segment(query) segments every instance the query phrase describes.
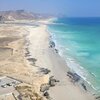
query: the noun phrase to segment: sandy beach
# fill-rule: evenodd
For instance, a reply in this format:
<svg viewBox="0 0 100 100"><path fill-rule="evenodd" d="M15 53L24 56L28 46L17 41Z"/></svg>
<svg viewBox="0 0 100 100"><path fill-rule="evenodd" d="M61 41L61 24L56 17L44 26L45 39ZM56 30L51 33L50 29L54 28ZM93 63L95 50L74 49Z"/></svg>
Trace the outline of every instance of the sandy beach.
<svg viewBox="0 0 100 100"><path fill-rule="evenodd" d="M45 25L41 25L38 27L29 29L29 30L31 34L29 36L30 44L29 49L31 53L32 57L36 58L37 60L36 65L40 67L47 68L51 70L51 74L50 72L49 76L53 75L56 79L60 81L55 87L51 87L49 91L50 95L50 97L54 100L68 100L66 99L71 100L94 100L93 96L87 92L79 88L78 85L74 85L74 84L70 82L70 80L67 76L66 74L68 70L68 68L64 60L60 57L58 53L55 52L54 48L49 48L50 34L45 30L47 30L47 26Z"/></svg>
<svg viewBox="0 0 100 100"><path fill-rule="evenodd" d="M10 52L7 48L8 51L6 51L5 50L6 56L4 54L2 59L1 60L0 68L2 69L0 72L3 75L11 76L12 77L20 80L26 83L31 84L34 86L35 90L36 91L41 95L40 91L40 87L42 84L46 84L49 82L49 78L50 76L54 76L55 79L59 80L55 86L50 88L48 91L51 99L54 100L95 100L93 96L87 91L87 93L84 89L80 89L77 84L73 84L67 76L67 72L69 69L67 66L65 61L59 55L54 49L49 47L50 38L50 34L47 32L47 28L46 24L48 23L48 20L44 20L46 21L40 21L38 26L34 26L22 25L24 26L17 25L13 26L15 34L11 33L12 28L10 27L13 25L5 26L8 27L8 31L10 31L10 34L8 34L9 37L9 35L13 36L17 36L18 37L14 39L17 41L9 41L11 42L7 45L3 47L12 48L13 48L13 55L11 55L11 50ZM42 74L44 73L39 70L42 68L44 68L50 70L50 73L48 74ZM35 60L34 63L29 60L33 60L34 57ZM2 29L4 30L5 25ZM1 36L2 37L3 37L2 33ZM9 51L9 52L8 54L7 52ZM4 59L6 60L4 61L3 59ZM16 28L16 33L15 31ZM18 34L19 33L21 34ZM7 34L6 35L7 37ZM5 45L5 42L4 43Z"/></svg>

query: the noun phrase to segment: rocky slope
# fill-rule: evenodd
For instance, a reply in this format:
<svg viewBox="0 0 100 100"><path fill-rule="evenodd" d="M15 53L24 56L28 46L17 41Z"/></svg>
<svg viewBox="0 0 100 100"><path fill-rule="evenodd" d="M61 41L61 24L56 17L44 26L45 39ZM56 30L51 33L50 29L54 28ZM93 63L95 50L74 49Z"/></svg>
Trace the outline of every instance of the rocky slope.
<svg viewBox="0 0 100 100"><path fill-rule="evenodd" d="M0 21L8 21L21 20L28 20L39 19L48 18L51 16L44 14L34 13L23 11L25 10L19 10L13 11L9 10L11 11L0 11Z"/></svg>

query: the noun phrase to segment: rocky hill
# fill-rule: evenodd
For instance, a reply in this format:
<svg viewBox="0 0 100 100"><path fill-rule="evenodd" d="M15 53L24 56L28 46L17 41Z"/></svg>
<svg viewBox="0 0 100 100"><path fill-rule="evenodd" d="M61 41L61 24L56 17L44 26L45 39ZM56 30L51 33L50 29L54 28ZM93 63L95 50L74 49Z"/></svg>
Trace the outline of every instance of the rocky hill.
<svg viewBox="0 0 100 100"><path fill-rule="evenodd" d="M5 20L9 21L12 20L10 21L15 20L30 20L35 19L48 18L51 16L47 15L36 13L27 12L23 10L19 10L13 11L9 10L11 11L0 11L0 21Z"/></svg>

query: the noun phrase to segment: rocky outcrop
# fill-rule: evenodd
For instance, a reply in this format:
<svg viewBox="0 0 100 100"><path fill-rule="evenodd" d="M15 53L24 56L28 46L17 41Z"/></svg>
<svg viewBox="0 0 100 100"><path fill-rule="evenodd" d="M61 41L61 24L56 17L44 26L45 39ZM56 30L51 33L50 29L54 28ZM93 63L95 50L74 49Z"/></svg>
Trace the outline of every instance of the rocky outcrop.
<svg viewBox="0 0 100 100"><path fill-rule="evenodd" d="M48 91L50 87L52 87L56 85L58 81L59 83L59 80L57 80L53 77L55 76L51 76L49 79L49 82L46 84L42 84L40 88L40 92L44 93L43 94L43 96L44 96L48 99L50 99L50 96Z"/></svg>

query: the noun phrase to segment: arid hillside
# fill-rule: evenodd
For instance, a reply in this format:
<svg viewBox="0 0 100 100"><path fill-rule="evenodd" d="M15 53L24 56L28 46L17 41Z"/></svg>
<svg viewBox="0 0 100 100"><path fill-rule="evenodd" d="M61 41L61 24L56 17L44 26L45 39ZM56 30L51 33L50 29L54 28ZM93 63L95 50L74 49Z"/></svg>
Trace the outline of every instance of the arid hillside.
<svg viewBox="0 0 100 100"><path fill-rule="evenodd" d="M37 13L27 12L23 10L19 10L13 11L9 10L11 11L0 11L0 21L8 21L21 20L28 20L39 19L48 18L51 16L46 14L41 14Z"/></svg>

